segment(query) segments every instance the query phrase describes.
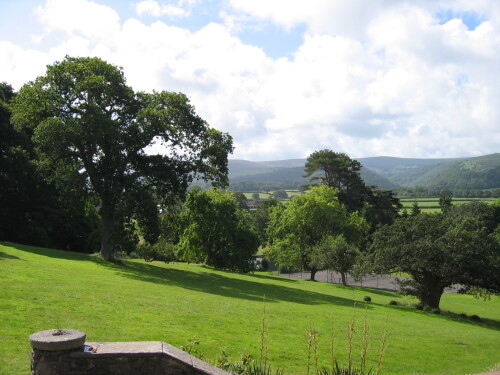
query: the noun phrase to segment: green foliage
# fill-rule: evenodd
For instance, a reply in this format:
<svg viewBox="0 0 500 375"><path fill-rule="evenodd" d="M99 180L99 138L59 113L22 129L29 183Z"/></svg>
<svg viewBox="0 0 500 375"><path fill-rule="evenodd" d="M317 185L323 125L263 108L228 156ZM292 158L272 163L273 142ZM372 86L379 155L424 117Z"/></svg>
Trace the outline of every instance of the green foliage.
<svg viewBox="0 0 500 375"><path fill-rule="evenodd" d="M136 250L137 255L142 258L147 262L158 261L162 261L166 263L172 262L177 260L174 249L175 245L170 242L166 240L161 238L154 244L145 243L139 244Z"/></svg>
<svg viewBox="0 0 500 375"><path fill-rule="evenodd" d="M284 190L275 190L273 194L274 198L279 199L287 199L288 197L288 195L286 191Z"/></svg>
<svg viewBox="0 0 500 375"><path fill-rule="evenodd" d="M349 243L342 234L336 236L328 235L322 238L318 244L313 249L311 257L311 265L319 269L326 269L341 273L343 285L346 285L346 273L350 272L356 261L359 251L356 246Z"/></svg>
<svg viewBox="0 0 500 375"><path fill-rule="evenodd" d="M349 214L342 204L338 200L336 190L325 185L311 188L308 194L294 197L287 205L274 207L271 211L268 232L270 244L269 253L273 259L277 261L280 266L291 267L312 267L311 278L314 279L314 270L318 269L312 263L312 255L315 248L329 235L336 236L342 234L350 244L359 244L367 230L366 221L357 213Z"/></svg>
<svg viewBox="0 0 500 375"><path fill-rule="evenodd" d="M198 175L222 185L227 184L227 154L233 150L231 137L208 127L205 121L195 114L194 108L184 94L163 91L151 94L133 91L126 83L122 70L98 58L79 58L67 57L62 61L48 66L46 74L23 86L13 103L13 121L18 129L30 135L35 143L41 164L51 178L62 186L80 181L98 198L103 225L101 247L101 255L107 259L113 258L113 232L115 227L128 226L132 217L144 228L150 242L158 236L157 215L152 208L158 199L165 205L174 198L184 194L190 182ZM157 154L146 152L156 143L162 145L168 152Z"/></svg>
<svg viewBox="0 0 500 375"><path fill-rule="evenodd" d="M193 337L192 339L188 341L185 345L180 346L180 349L200 359L203 359L203 355L199 349L200 342L197 337Z"/></svg>
<svg viewBox="0 0 500 375"><path fill-rule="evenodd" d="M91 251L89 237L100 228L100 219L96 217L94 208L90 206L91 196L87 193L84 179L76 179L69 183L50 183L46 181L43 174L38 167L40 163L35 152L34 144L25 132L16 130L11 123L11 103L16 96L9 84L0 84L0 187L0 205L2 209L0 213L0 239L22 242L29 244L50 246L78 251ZM64 170L59 174L65 174Z"/></svg>
<svg viewBox="0 0 500 375"><path fill-rule="evenodd" d="M399 216L399 210L403 207L400 201L391 190L384 190L370 189L369 194L362 211L362 215L370 225L372 233L379 227L383 225L390 224Z"/></svg>
<svg viewBox="0 0 500 375"><path fill-rule="evenodd" d="M397 220L393 225L384 227L375 233L370 256L366 260L371 266L374 273L407 272L413 278L404 285L421 300L422 305L437 309L444 289L454 284L459 284L474 288L482 288L492 293L500 293L500 265L498 261L500 254L500 246L486 230L487 218L479 216L475 203L451 207L447 214L421 214Z"/></svg>
<svg viewBox="0 0 500 375"><path fill-rule="evenodd" d="M179 218L181 227L179 243L177 247L177 256L181 259L191 262L200 262L218 268L237 270L247 272L253 269L252 257L258 249L258 236L251 228L250 217L247 212L238 208L238 203L232 192L213 188L207 191L201 191L193 188L189 193Z"/></svg>
<svg viewBox="0 0 500 375"><path fill-rule="evenodd" d="M417 202L418 201L414 201L410 215L412 216L416 216L420 214L421 212L421 210Z"/></svg>
<svg viewBox="0 0 500 375"><path fill-rule="evenodd" d="M439 206L441 207L441 211L444 213L446 213L448 211L452 204L452 195L449 195L444 192L441 192L439 199Z"/></svg>
<svg viewBox="0 0 500 375"><path fill-rule="evenodd" d="M311 183L318 180L329 187L338 189L338 198L341 203L345 205L350 212L361 210L368 195L369 189L365 185L360 175L361 164L356 160L350 159L349 156L343 153L338 153L326 149L314 152L307 158L305 165L305 177L310 179Z"/></svg>
<svg viewBox="0 0 500 375"><path fill-rule="evenodd" d="M248 209L247 200L248 202L248 200L245 195L241 192L235 192L233 193L238 203L238 208L241 209Z"/></svg>
<svg viewBox="0 0 500 375"><path fill-rule="evenodd" d="M265 200L258 206L256 210L252 212L252 221L260 242L263 247L266 247L268 242L268 235L267 230L269 223L270 217L270 213L272 208L281 204L280 202L275 199L271 198L272 199Z"/></svg>

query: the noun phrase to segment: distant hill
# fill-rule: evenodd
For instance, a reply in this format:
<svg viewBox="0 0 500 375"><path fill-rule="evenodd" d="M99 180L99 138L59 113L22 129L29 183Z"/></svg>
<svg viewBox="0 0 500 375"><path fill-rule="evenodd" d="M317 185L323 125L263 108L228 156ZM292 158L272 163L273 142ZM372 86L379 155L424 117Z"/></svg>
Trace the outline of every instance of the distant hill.
<svg viewBox="0 0 500 375"><path fill-rule="evenodd" d="M229 160L229 174L230 184L236 184L248 181L272 184L305 185L309 183L309 180L303 177L304 171L305 159L295 159L290 160L254 162L243 160ZM385 177L367 168L362 168L361 173L362 177L368 185L373 185L383 189L391 189L399 186Z"/></svg>
<svg viewBox="0 0 500 375"><path fill-rule="evenodd" d="M361 158L357 160L363 165L361 174L367 185L372 185L382 189L391 189L399 187L412 187L419 186L442 189L485 189L500 188L500 153L471 158L418 159L414 158L378 157ZM308 180L303 177L306 159L291 159L274 161L257 162L242 160L229 160L229 174L230 184L235 184L247 181L274 184L307 184Z"/></svg>
<svg viewBox="0 0 500 375"><path fill-rule="evenodd" d="M424 174L413 180L410 186L428 186L441 189L491 189L500 187L500 153L445 163L440 163L431 168Z"/></svg>

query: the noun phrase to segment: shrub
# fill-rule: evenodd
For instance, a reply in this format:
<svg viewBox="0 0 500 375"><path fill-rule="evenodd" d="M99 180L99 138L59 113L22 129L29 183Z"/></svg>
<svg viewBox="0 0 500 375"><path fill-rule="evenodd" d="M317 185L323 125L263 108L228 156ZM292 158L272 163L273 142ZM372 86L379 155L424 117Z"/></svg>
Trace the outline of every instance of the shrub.
<svg viewBox="0 0 500 375"><path fill-rule="evenodd" d="M166 263L171 262L176 260L175 254L173 249L174 245L163 239L160 239L157 243L152 245L147 243L143 243L138 246L136 251L138 256L142 258L147 262L158 261L163 261Z"/></svg>

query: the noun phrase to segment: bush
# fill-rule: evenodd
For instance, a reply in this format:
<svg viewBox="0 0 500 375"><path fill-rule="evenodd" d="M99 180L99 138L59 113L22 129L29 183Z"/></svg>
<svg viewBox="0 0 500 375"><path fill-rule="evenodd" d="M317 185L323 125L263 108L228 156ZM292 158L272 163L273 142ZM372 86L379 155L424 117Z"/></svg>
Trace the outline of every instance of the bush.
<svg viewBox="0 0 500 375"><path fill-rule="evenodd" d="M371 297L369 296L364 296L363 300L366 302L371 302Z"/></svg>
<svg viewBox="0 0 500 375"><path fill-rule="evenodd" d="M138 256L142 258L147 262L158 261L163 261L166 263L171 262L177 260L174 253L174 245L163 239L160 239L158 242L152 245L147 243L139 244L136 251Z"/></svg>

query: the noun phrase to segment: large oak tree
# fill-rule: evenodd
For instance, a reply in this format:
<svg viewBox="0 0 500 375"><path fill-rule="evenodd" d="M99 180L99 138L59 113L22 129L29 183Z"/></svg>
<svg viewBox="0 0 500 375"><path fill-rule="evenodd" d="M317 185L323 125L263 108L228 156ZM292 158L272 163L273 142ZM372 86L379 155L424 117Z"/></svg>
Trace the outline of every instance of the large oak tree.
<svg viewBox="0 0 500 375"><path fill-rule="evenodd" d="M101 255L106 259L113 259L113 234L115 229L131 218L144 227L143 233L147 241L154 241L158 234L157 207L158 199L166 205L172 197L184 194L190 182L198 175L222 185L227 184L227 156L232 150L232 140L230 136L211 128L196 113L185 94L164 91L151 93L135 92L127 85L123 70L98 58L80 58L66 57L63 61L48 66L46 74L23 86L13 104L13 120L16 126L28 132L34 141L42 163L52 179L67 182L68 187L79 185L70 181L83 181L86 188L98 198L103 225L101 244ZM156 144L162 146L163 153L153 153L150 147Z"/></svg>
<svg viewBox="0 0 500 375"><path fill-rule="evenodd" d="M406 272L413 278L409 281L410 291L418 297L422 305L434 308L439 308L440 299L445 288L455 284L460 284L467 288L478 288L493 293L500 293L500 245L491 234L492 229L487 227L494 209L483 203L484 208L481 212L489 211L490 215L481 217L476 211L476 204L465 204L461 206L452 206L446 214L440 213L428 214L424 213L396 220L392 225L385 226L375 233L370 256L365 260L374 273Z"/></svg>

